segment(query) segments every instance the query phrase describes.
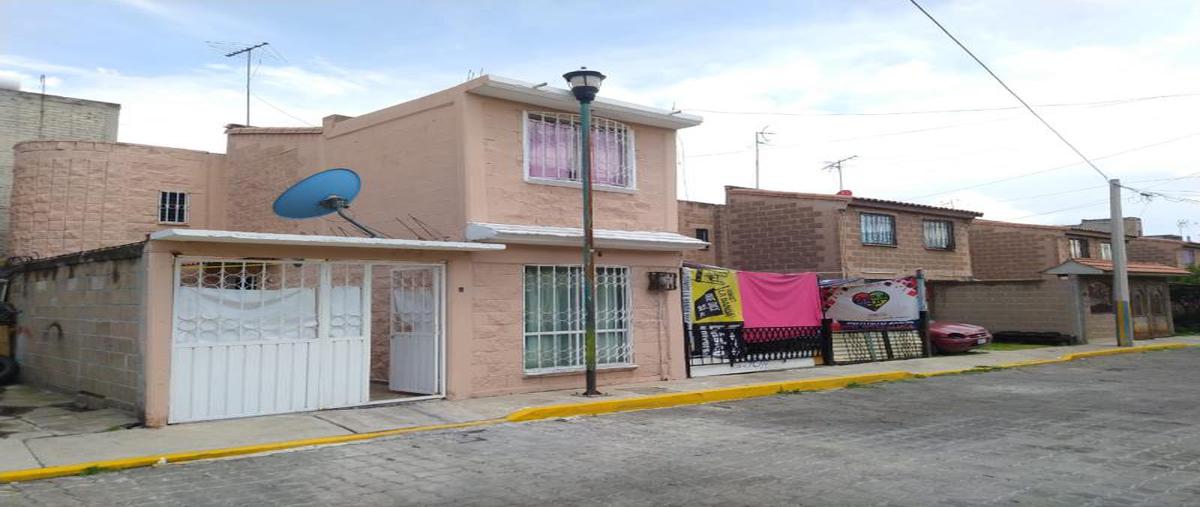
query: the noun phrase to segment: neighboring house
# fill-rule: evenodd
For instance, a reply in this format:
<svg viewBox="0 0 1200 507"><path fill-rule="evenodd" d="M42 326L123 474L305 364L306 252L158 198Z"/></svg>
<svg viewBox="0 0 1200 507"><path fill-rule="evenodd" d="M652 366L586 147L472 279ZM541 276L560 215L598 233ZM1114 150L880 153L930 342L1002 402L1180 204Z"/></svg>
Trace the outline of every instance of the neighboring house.
<svg viewBox="0 0 1200 507"><path fill-rule="evenodd" d="M116 141L120 108L118 104L21 91L0 86L0 258L13 251L10 245L10 207L26 205L30 203L10 203L13 183L14 146L24 141L43 139L52 139L60 141L94 141L111 142ZM62 185L70 177L80 178L85 168L60 166L54 176L59 178L52 183ZM70 205L78 202L65 200L41 203L45 207ZM49 179L42 184L52 184Z"/></svg>
<svg viewBox="0 0 1200 507"><path fill-rule="evenodd" d="M1130 262L1151 262L1187 268L1200 264L1200 243L1190 241L1176 235L1158 235L1154 236L1143 236L1130 242L1128 252Z"/></svg>
<svg viewBox="0 0 1200 507"><path fill-rule="evenodd" d="M689 260L742 270L781 272L817 272L822 278L850 278L883 279L913 275L917 269L923 269L928 280L971 280L973 275L969 230L978 212L853 196L770 191L726 186L726 202L722 205L688 202L680 202L679 233L686 235L707 235L714 246L708 252L687 254Z"/></svg>
<svg viewBox="0 0 1200 507"><path fill-rule="evenodd" d="M21 252L63 256L33 262L15 276L10 298L20 309L26 371L41 383L113 397L118 405L137 408L151 424L357 405L412 396L472 397L582 386L582 333L579 295L581 230L577 104L569 91L485 75L437 93L357 117L329 116L316 128L229 127L226 155L123 144L24 143L17 149L18 196L38 204L71 198L75 187L45 184L58 167L88 167L88 181L108 179L120 185L88 186L77 206L33 211L16 221ZM708 244L677 233L675 130L700 124L700 118L601 98L593 104L599 364L601 385L678 378L685 376L679 293L652 289L650 273L677 273L683 253ZM335 217L293 222L272 215L272 199L297 180L329 167L349 167L361 174L364 188L350 208L355 218L396 239L347 238L349 227ZM62 312L38 304L60 296L74 304L112 304L84 312ZM73 291L110 288L129 289L118 303L99 293L66 297Z"/></svg>
<svg viewBox="0 0 1200 507"><path fill-rule="evenodd" d="M972 261L977 282L941 284L930 292L931 311L934 319L962 321L982 325L993 332L1055 333L1073 338L1076 342L1106 343L1115 341L1115 324L1112 300L1110 235L1093 227L1036 225L978 220L971 229ZM1136 338L1149 338L1174 334L1170 324L1170 306L1167 302L1167 280L1186 272L1175 266L1155 263L1129 262L1129 274ZM1127 245L1136 242L1134 234L1127 234Z"/></svg>

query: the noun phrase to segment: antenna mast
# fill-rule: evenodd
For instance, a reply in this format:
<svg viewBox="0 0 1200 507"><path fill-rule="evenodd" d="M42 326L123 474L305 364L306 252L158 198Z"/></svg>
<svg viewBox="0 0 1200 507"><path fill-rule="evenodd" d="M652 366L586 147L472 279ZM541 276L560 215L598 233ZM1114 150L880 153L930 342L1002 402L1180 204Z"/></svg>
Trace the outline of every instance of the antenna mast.
<svg viewBox="0 0 1200 507"><path fill-rule="evenodd" d="M232 57L244 53L246 54L246 126L250 127L250 105L251 57L254 50L268 45L268 42L263 42L256 45L251 46L226 54L225 57Z"/></svg>
<svg viewBox="0 0 1200 507"><path fill-rule="evenodd" d="M759 149L759 145L768 144L769 140L767 136L775 134L772 132L768 132L767 129L770 126L765 126L760 130L755 132L755 188L760 189L760 172Z"/></svg>
<svg viewBox="0 0 1200 507"><path fill-rule="evenodd" d="M845 190L844 185L843 178L842 163L857 158L857 155L854 155L835 161L827 163L822 169L828 171L836 171L838 176L838 183L839 191Z"/></svg>

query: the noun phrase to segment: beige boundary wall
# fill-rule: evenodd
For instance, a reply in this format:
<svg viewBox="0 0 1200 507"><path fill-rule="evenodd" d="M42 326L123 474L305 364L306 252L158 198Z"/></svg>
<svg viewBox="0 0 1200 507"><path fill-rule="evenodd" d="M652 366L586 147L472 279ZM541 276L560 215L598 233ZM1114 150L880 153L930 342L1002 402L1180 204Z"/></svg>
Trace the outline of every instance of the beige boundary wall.
<svg viewBox="0 0 1200 507"><path fill-rule="evenodd" d="M964 322L983 326L993 333L1006 331L1055 332L1079 337L1081 333L1077 330L1072 291L1073 282L1050 276L1042 279L1002 281L950 282L930 283L930 303L932 319Z"/></svg>

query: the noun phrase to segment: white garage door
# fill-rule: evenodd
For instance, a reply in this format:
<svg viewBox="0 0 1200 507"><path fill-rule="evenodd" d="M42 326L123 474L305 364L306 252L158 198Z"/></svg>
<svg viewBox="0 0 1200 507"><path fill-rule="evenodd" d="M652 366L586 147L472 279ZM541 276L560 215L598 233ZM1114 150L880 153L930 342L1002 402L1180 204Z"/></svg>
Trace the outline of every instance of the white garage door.
<svg viewBox="0 0 1200 507"><path fill-rule="evenodd" d="M175 267L174 320L169 423L313 410L358 405L368 402L370 359L370 312L371 276L366 276L368 265L315 261L295 262L180 258Z"/></svg>

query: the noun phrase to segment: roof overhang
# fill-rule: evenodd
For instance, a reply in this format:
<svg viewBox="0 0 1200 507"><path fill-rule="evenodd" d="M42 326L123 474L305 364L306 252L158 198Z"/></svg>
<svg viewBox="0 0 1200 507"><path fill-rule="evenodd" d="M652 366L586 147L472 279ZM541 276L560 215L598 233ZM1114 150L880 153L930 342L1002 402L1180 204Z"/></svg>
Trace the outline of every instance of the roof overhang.
<svg viewBox="0 0 1200 507"><path fill-rule="evenodd" d="M504 250L506 245L448 241L434 241L402 239L354 237L247 232L216 230L168 229L151 233L149 239L153 241L195 242L219 243L326 247L365 248L438 251L487 251Z"/></svg>
<svg viewBox="0 0 1200 507"><path fill-rule="evenodd" d="M581 246L583 235L581 228L484 223L469 223L466 229L466 239L474 241L534 245L557 246ZM710 243L672 232L632 231L596 229L593 232L595 247L627 250L670 251L696 250L706 248Z"/></svg>
<svg viewBox="0 0 1200 507"><path fill-rule="evenodd" d="M466 90L474 94L561 110L572 111L579 108L579 104L569 90L495 76L489 75L479 79L477 85ZM673 129L680 129L699 125L702 121L701 117L680 112L648 107L607 98L599 97L592 104L592 113L609 119L650 126Z"/></svg>
<svg viewBox="0 0 1200 507"><path fill-rule="evenodd" d="M1057 266L1044 271L1045 274L1054 275L1106 275L1111 274L1113 270L1111 261L1086 260L1069 260ZM1128 263L1127 270L1129 275L1144 277L1175 277L1190 274L1187 270L1177 267L1159 264L1143 263Z"/></svg>

